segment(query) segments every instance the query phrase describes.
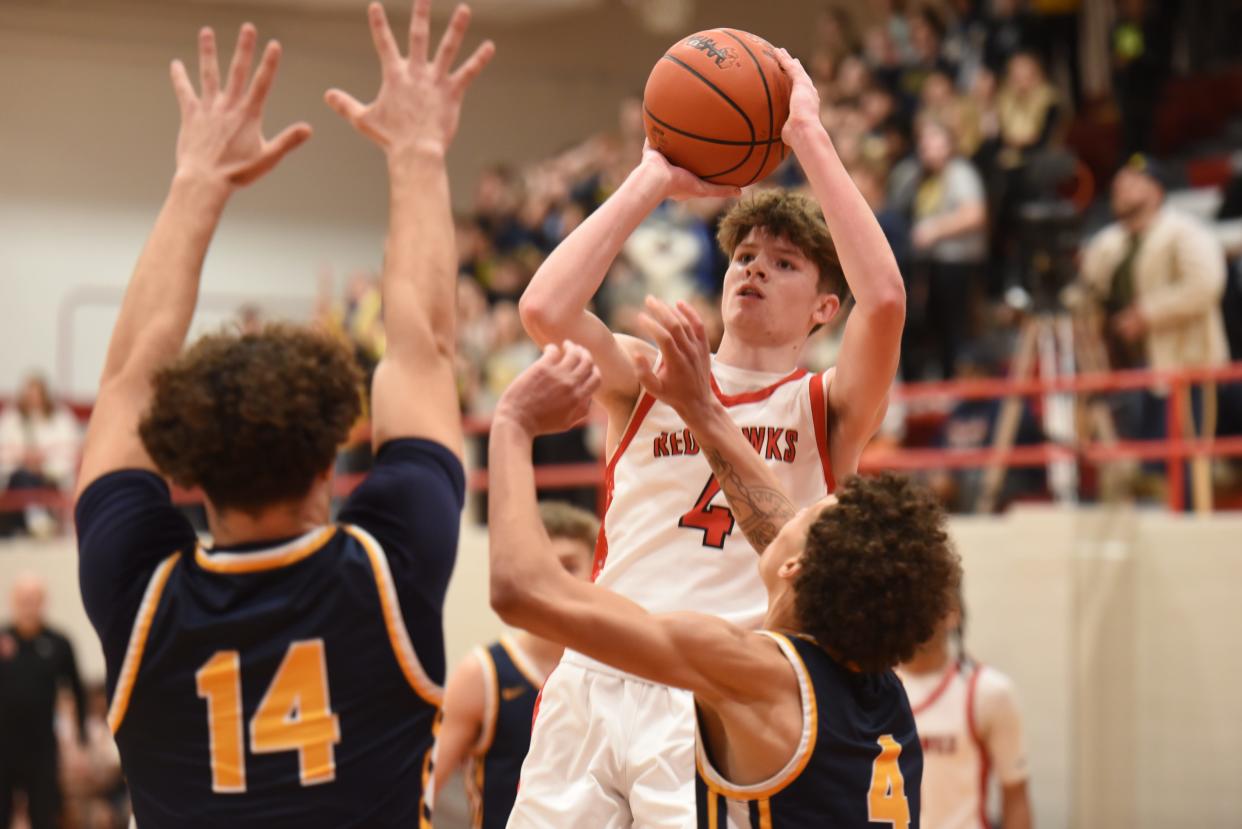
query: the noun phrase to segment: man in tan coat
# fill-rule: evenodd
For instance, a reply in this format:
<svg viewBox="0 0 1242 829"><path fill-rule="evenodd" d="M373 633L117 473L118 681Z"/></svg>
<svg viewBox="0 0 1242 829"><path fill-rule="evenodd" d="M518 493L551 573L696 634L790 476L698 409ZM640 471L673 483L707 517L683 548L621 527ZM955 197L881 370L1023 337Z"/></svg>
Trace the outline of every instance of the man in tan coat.
<svg viewBox="0 0 1242 829"><path fill-rule="evenodd" d="M1148 367L1159 370L1225 365L1230 360L1220 303L1226 280L1225 254L1210 228L1199 219L1164 206L1167 173L1155 160L1137 154L1117 173L1112 186L1112 207L1117 219L1088 242L1082 262L1082 280L1089 292L1100 302L1104 313L1106 340L1113 369ZM1154 388L1145 393L1134 423L1120 424L1126 437L1164 438L1166 388ZM1215 432L1215 388L1193 389L1193 417L1182 418L1189 430L1193 421L1204 435Z"/></svg>

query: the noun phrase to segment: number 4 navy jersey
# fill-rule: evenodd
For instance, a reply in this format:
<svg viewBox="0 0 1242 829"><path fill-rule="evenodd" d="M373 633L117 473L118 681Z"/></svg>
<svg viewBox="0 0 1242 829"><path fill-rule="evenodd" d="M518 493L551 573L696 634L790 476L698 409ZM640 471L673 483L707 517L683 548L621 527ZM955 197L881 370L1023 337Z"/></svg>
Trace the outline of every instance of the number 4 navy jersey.
<svg viewBox="0 0 1242 829"><path fill-rule="evenodd" d="M766 632L780 647L797 672L802 697L803 735L796 754L775 778L756 785L740 786L729 783L712 766L700 735L697 750L697 808L699 829L880 829L918 829L923 758L914 720L903 686L894 673L860 674L840 665L812 640Z"/></svg>
<svg viewBox="0 0 1242 829"><path fill-rule="evenodd" d="M109 722L119 747L139 827L244 826L430 826L430 811L423 799L444 673L442 603L455 552L464 481L458 459L438 444L408 438L382 446L373 471L343 507L339 524L317 528L298 538L230 549L205 549L173 506L163 481L149 472L127 470L105 475L85 490L77 508L84 602L104 645L110 701Z"/></svg>

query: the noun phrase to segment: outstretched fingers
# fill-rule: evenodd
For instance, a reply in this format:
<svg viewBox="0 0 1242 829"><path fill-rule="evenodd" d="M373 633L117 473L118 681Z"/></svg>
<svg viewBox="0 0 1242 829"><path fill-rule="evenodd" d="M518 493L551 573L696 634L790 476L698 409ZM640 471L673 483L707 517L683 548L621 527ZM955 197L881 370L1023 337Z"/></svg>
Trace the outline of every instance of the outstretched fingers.
<svg viewBox="0 0 1242 829"><path fill-rule="evenodd" d="M250 87L246 101L247 108L254 115L260 114L272 85L281 58L282 50L280 45L277 41L273 40L268 42Z"/></svg>
<svg viewBox="0 0 1242 829"><path fill-rule="evenodd" d="M251 183L261 177L277 165L286 155L309 139L312 131L310 125L304 122L299 122L288 127L273 138L264 142L263 148L257 161L248 167L237 183L243 185Z"/></svg>
<svg viewBox="0 0 1242 829"><path fill-rule="evenodd" d="M255 27L248 22L243 24L240 30L230 65L224 93L226 100L231 102L240 100L246 87L246 81L251 69L257 35Z"/></svg>
<svg viewBox="0 0 1242 829"><path fill-rule="evenodd" d="M220 78L216 42L214 32L210 27L204 27L199 33L199 56L200 90L202 99L206 100L214 97L219 91L219 84Z"/></svg>
<svg viewBox="0 0 1242 829"><path fill-rule="evenodd" d="M427 58L430 33L430 14L431 0L416 0L413 7L411 18L409 34L409 59L416 64L422 64L426 62Z"/></svg>
<svg viewBox="0 0 1242 829"><path fill-rule="evenodd" d="M326 91L324 98L327 105L347 121L352 124L357 122L365 110L365 105L347 93L337 88L333 88Z"/></svg>
<svg viewBox="0 0 1242 829"><path fill-rule="evenodd" d="M170 65L170 75L173 88L182 112L185 113L190 106L197 102L197 98L184 63L180 60L173 60Z"/></svg>
<svg viewBox="0 0 1242 829"><path fill-rule="evenodd" d="M492 59L495 53L495 45L490 39L478 46L472 54L450 77L454 90L459 94L463 93Z"/></svg>
<svg viewBox="0 0 1242 829"><path fill-rule="evenodd" d="M378 2L372 2L368 8L368 21L374 45L382 67L386 71L392 69L401 58L399 51L387 19L383 6Z"/></svg>
<svg viewBox="0 0 1242 829"><path fill-rule="evenodd" d="M456 60L471 19L471 10L462 2L456 6L445 32L442 37L435 56L435 68L438 75L447 76ZM411 38L411 48L413 51L413 32ZM416 59L416 54L412 51L412 59ZM427 43L424 39L424 48Z"/></svg>

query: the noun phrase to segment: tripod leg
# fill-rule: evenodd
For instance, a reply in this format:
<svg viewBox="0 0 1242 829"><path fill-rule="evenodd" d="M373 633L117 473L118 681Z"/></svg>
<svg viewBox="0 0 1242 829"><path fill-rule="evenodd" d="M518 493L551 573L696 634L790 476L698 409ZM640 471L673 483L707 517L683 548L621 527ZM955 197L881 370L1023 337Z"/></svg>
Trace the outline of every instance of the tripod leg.
<svg viewBox="0 0 1242 829"><path fill-rule="evenodd" d="M1009 451L1014 445L1025 399L1020 395L1010 395L1005 398L994 431L992 448L998 455ZM1010 379L1016 381L1025 379L1030 376L1037 350L1038 324L1037 318L1031 317L1023 322L1016 353L1010 372ZM998 461L994 461L986 467L983 482L976 504L975 512L988 513L993 512L1007 472L1007 465Z"/></svg>

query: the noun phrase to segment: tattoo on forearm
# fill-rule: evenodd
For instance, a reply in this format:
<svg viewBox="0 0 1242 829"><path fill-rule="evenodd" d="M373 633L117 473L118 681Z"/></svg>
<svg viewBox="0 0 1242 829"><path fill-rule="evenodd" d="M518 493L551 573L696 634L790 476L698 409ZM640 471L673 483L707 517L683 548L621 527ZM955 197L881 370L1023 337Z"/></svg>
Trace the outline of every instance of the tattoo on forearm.
<svg viewBox="0 0 1242 829"><path fill-rule="evenodd" d="M765 486L753 487L746 484L736 470L717 450L704 447L704 454L729 502L730 507L745 536L756 550L762 552L775 538L785 524L793 518L796 512L793 504L780 490Z"/></svg>

